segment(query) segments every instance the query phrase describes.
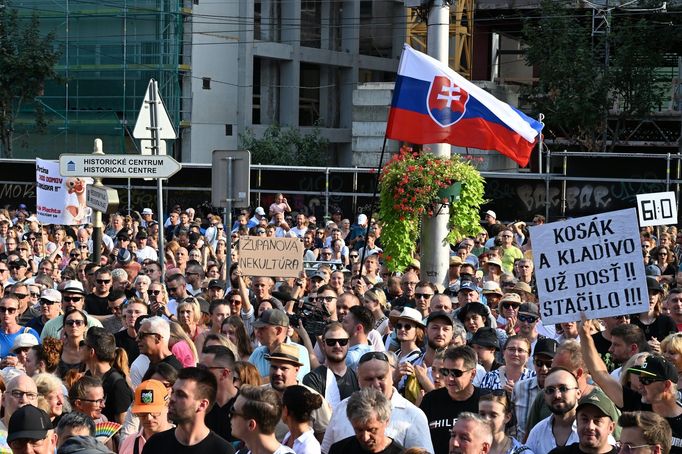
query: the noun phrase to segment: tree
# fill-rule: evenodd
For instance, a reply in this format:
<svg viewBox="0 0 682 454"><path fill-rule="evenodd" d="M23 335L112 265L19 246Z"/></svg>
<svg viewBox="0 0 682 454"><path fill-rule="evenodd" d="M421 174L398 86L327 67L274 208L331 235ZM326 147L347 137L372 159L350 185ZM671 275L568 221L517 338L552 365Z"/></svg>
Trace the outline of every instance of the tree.
<svg viewBox="0 0 682 454"><path fill-rule="evenodd" d="M529 19L524 28L524 42L528 47L525 60L537 70L538 82L526 92L536 111L546 115L545 135L564 138L588 151L603 150L608 144L612 148L616 145L625 120L647 117L661 101L664 94L656 74L656 69L663 65L663 55L676 45L666 35L674 35L673 30L665 30L670 25L639 14L630 14L625 10L615 10L609 18L611 27L608 35L592 37L592 10L575 9L570 3L553 0L543 0L538 17ZM605 128L609 128L608 143L604 143ZM606 43L609 50L609 58L605 58ZM606 123L610 112L611 124Z"/></svg>
<svg viewBox="0 0 682 454"><path fill-rule="evenodd" d="M46 125L42 104L36 101L43 93L45 82L57 77L55 66L61 53L53 49L54 37L52 33L42 37L39 30L39 20L34 14L29 22L19 19L17 11L8 7L6 3L0 3L0 150L3 157L9 158L13 157L13 138L17 117L25 111L33 111L38 130L44 129Z"/></svg>
<svg viewBox="0 0 682 454"><path fill-rule="evenodd" d="M320 131L316 128L310 134L302 134L299 129L291 128L283 128L278 125L270 125L260 139L256 137L251 129L247 129L245 133L240 134L240 148L251 150L251 159L253 163L275 165L322 166L327 164L325 152L327 151L328 141L320 136Z"/></svg>

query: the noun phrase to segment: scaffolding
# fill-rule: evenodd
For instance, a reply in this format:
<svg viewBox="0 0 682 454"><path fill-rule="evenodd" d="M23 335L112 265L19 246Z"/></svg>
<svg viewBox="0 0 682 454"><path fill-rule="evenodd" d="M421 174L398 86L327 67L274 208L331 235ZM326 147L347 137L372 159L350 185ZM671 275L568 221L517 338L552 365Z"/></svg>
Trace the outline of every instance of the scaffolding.
<svg viewBox="0 0 682 454"><path fill-rule="evenodd" d="M90 150L93 136L104 139L105 151L112 153L139 153L131 135L150 78L159 80L159 88L169 114L176 127L180 124L181 93L182 77L188 73L189 66L182 56L184 19L191 13L191 4L185 7L184 0L24 0L10 3L23 17L38 16L42 32L55 34L54 46L62 55L56 68L61 80L48 82L40 100L47 115L48 127L44 134L36 134L31 105L20 113L16 134L15 153L17 157L35 157L54 158L65 152L86 152Z"/></svg>

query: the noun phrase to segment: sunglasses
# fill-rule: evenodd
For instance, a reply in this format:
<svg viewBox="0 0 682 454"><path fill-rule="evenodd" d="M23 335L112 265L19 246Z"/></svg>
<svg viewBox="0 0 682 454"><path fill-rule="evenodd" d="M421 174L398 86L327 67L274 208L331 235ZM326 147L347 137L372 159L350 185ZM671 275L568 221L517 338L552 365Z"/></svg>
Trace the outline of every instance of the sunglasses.
<svg viewBox="0 0 682 454"><path fill-rule="evenodd" d="M410 331L413 327L413 325L409 324L397 323L396 326L396 330L406 329L404 330L406 331Z"/></svg>
<svg viewBox="0 0 682 454"><path fill-rule="evenodd" d="M563 385L559 385L561 386L549 386L544 388L543 391L546 395L550 396L555 394L558 390L560 394L566 394L568 391L573 390L580 389L577 387L570 387Z"/></svg>
<svg viewBox="0 0 682 454"><path fill-rule="evenodd" d="M82 297L78 296L68 297L69 296L65 296L62 298L63 302L78 302L82 300Z"/></svg>
<svg viewBox="0 0 682 454"><path fill-rule="evenodd" d="M415 299L430 299L432 296L433 298L433 294L415 293Z"/></svg>
<svg viewBox="0 0 682 454"><path fill-rule="evenodd" d="M656 378L646 377L639 376L639 380L642 385L649 385L655 382L659 382L664 381Z"/></svg>
<svg viewBox="0 0 682 454"><path fill-rule="evenodd" d="M85 321L81 319L72 319L64 321L64 324L71 327L75 326L79 327L85 325Z"/></svg>
<svg viewBox="0 0 682 454"><path fill-rule="evenodd" d="M523 322L530 323L535 323L538 319L537 317L525 315L519 315L518 318L518 320Z"/></svg>
<svg viewBox="0 0 682 454"><path fill-rule="evenodd" d="M389 363L389 359L385 352L373 351L372 352L368 352L362 355L359 360L358 364L362 364L369 361L374 359L382 361Z"/></svg>
<svg viewBox="0 0 682 454"><path fill-rule="evenodd" d="M334 301L337 298L333 296L319 296L313 299L317 302L325 302L329 303Z"/></svg>
<svg viewBox="0 0 682 454"><path fill-rule="evenodd" d="M344 347L348 344L349 340L348 338L339 339L335 339L330 338L326 339L325 338L325 343L328 347L332 347L336 345L337 344L342 347Z"/></svg>
<svg viewBox="0 0 682 454"><path fill-rule="evenodd" d="M13 296L17 298L18 299L23 299L29 296L27 295L29 294L17 293L13 293Z"/></svg>
<svg viewBox="0 0 682 454"><path fill-rule="evenodd" d="M241 305L243 301L235 299L230 299L229 302L230 304Z"/></svg>
<svg viewBox="0 0 682 454"><path fill-rule="evenodd" d="M257 230L257 232L255 233L260 234L264 234L267 232L264 230Z"/></svg>
<svg viewBox="0 0 682 454"><path fill-rule="evenodd" d="M148 290L147 293L148 295L152 295L157 296L161 293L161 290Z"/></svg>
<svg viewBox="0 0 682 454"><path fill-rule="evenodd" d="M0 306L0 314L6 313L13 314L17 312L18 308L16 307L8 307Z"/></svg>
<svg viewBox="0 0 682 454"><path fill-rule="evenodd" d="M550 360L543 360L536 358L534 358L533 363L534 361L534 366L535 365L539 368L546 367L544 368L551 369L552 367L552 361Z"/></svg>
<svg viewBox="0 0 682 454"><path fill-rule="evenodd" d="M516 310L518 310L520 306L520 304L514 303L503 303L502 306L504 309L508 309L512 308Z"/></svg>
<svg viewBox="0 0 682 454"><path fill-rule="evenodd" d="M440 368L439 371L441 375L445 377L452 376L456 378L462 377L465 372L468 372L465 370L442 368Z"/></svg>
<svg viewBox="0 0 682 454"><path fill-rule="evenodd" d="M46 305L50 306L56 303L47 299L40 299L39 302L40 305Z"/></svg>
<svg viewBox="0 0 682 454"><path fill-rule="evenodd" d="M96 279L96 283L99 284L107 284L111 282L111 280L109 279Z"/></svg>

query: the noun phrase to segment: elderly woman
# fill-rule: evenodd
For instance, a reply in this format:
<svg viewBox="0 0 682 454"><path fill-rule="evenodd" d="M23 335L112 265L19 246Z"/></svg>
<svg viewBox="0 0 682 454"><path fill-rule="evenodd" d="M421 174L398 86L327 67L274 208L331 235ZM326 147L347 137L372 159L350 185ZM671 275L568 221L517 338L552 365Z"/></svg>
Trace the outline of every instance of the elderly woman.
<svg viewBox="0 0 682 454"><path fill-rule="evenodd" d="M32 378L36 384L38 393L37 406L45 411L49 415L54 427L57 424L64 410L65 396L66 389L60 379L50 373L41 373Z"/></svg>
<svg viewBox="0 0 682 454"><path fill-rule="evenodd" d="M144 301L145 304L149 304L149 296L147 292L149 289L151 283L151 279L145 275L140 274L134 279L133 286L135 290L135 296Z"/></svg>

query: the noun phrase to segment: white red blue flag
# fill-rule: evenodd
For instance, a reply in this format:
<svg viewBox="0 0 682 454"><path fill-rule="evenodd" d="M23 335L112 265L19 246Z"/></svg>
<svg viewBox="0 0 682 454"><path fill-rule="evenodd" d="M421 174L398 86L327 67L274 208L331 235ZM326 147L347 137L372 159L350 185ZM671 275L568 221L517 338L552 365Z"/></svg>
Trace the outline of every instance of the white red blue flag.
<svg viewBox="0 0 682 454"><path fill-rule="evenodd" d="M418 144L445 143L458 146L497 151L507 156L523 166L528 164L531 153L541 134L542 124L526 115L470 82L437 60L405 45L401 58L386 133L387 138Z"/></svg>

